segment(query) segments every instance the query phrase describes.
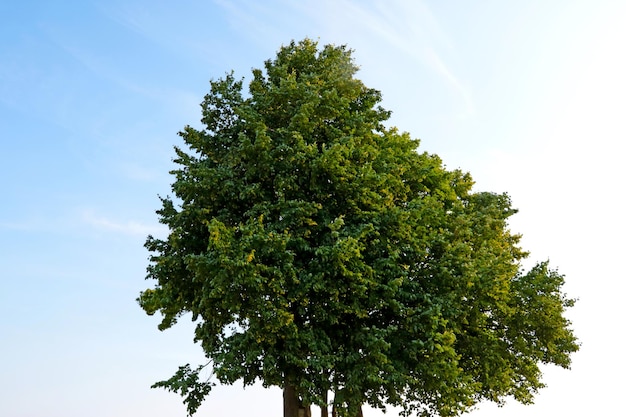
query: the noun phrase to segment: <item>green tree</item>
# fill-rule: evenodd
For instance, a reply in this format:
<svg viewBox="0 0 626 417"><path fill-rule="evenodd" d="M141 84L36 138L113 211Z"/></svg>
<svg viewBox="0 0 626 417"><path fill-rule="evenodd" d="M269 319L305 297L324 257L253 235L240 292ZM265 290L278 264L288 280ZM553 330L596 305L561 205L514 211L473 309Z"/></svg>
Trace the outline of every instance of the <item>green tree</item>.
<svg viewBox="0 0 626 417"><path fill-rule="evenodd" d="M324 46L307 39L281 48L275 59L266 61L264 70L254 70L247 95L232 73L213 83L202 104L202 131L188 126L180 133L187 147L176 149L173 191L175 198L162 198L159 220L170 228L166 240L148 237L146 247L152 254L147 277L156 280L156 287L143 291L138 301L147 314L162 313L161 331L170 327L186 312L196 324L195 339L206 353L207 363L197 368L183 365L171 379L154 384L182 394L191 416L215 383L256 382L284 389L284 416L310 415L310 404L320 405L326 415L331 391L333 411L340 416L362 416L361 406L401 406L406 414L454 416L483 400L500 402L510 396L527 404L542 385L539 364L550 363L567 368L578 346L563 312L574 303L561 292L564 277L542 262L526 273L519 264L527 255L518 245L520 237L509 232L506 220L515 212L507 195L472 191L472 177L458 170L446 170L438 156L417 151L418 141L383 124L391 114L378 105L382 95L354 77L357 69L346 47ZM200 377L203 367L210 367L213 379Z"/></svg>

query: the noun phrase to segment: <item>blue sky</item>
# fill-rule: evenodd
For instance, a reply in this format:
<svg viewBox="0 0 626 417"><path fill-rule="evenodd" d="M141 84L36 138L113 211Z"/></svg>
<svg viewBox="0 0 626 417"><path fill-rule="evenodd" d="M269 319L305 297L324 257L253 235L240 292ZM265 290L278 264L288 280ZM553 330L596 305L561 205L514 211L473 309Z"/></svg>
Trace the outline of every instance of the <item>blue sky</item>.
<svg viewBox="0 0 626 417"><path fill-rule="evenodd" d="M96 1L25 1L0 3L0 180L4 203L0 207L0 415L16 417L184 416L184 408L176 395L148 388L155 381L171 375L178 365L203 359L186 323L160 334L157 318L146 316L134 301L140 291L153 284L143 280L148 254L142 247L146 235L165 233L157 221L158 195L169 194L172 146L180 142L176 133L186 125L199 125L199 105L212 80L231 70L246 78L282 45L307 36L324 43L349 44L361 69L357 77L383 93L385 107L394 112L390 123L422 140L422 149L439 154L450 168L461 168L474 174L477 190L508 191L519 212L510 223L513 230L524 234L523 245L535 260L549 259L567 278L566 292L581 301L568 313L583 344L570 371L545 368L546 387L531 407L509 403L503 410L486 404L469 415L476 417L593 414L617 415L621 410L623 318L621 303L626 283L622 262L626 229L623 214L626 71L626 3L619 1L540 1L510 2L322 0L318 1L183 1ZM281 415L280 391L236 386L216 389L198 415L272 416Z"/></svg>

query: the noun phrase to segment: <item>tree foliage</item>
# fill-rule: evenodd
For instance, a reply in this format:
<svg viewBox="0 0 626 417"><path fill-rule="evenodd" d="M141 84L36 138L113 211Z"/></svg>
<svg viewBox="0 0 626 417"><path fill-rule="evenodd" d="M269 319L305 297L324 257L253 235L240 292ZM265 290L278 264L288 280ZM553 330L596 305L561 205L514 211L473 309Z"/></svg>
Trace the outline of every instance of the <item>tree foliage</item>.
<svg viewBox="0 0 626 417"><path fill-rule="evenodd" d="M305 40L282 47L275 58L253 72L248 94L232 73L212 83L202 105L202 131L188 126L181 133L186 149L176 148L173 198L163 198L158 215L170 231L166 239L147 238L146 247L152 254L147 277L156 280L156 286L141 293L139 303L148 314L162 313L161 331L170 327L187 312L196 324L194 341L201 344L217 381L228 384L241 380L247 385L257 381L293 392L302 407L314 404L326 406L329 391L333 393L333 404L340 416L356 416L362 404L401 406L407 414L454 416L482 400L499 401L511 396L527 404L542 385L539 364L551 363L567 368L577 343L563 314L574 302L562 293L563 276L543 262L524 273L520 265L526 254L519 246L519 237L508 230L507 221L515 212L507 195L473 191L469 174L445 168L438 156L418 151L418 141L383 124L391 114L379 106L381 94L353 77L357 71L348 49ZM171 379L154 384L183 394L190 414L194 413L214 382L199 379L199 371L184 365Z"/></svg>

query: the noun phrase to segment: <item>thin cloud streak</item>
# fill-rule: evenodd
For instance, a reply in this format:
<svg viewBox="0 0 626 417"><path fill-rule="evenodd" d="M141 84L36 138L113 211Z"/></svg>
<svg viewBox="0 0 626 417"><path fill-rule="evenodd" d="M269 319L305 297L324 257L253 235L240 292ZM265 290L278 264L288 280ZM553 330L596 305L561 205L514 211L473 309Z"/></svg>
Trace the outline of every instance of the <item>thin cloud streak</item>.
<svg viewBox="0 0 626 417"><path fill-rule="evenodd" d="M388 2L376 1L374 9L360 2L345 0L339 1L309 2L299 7L301 13L313 17L316 21L316 26L324 27L337 38L346 39L350 45L367 45L382 40L401 52L401 56L406 56L425 65L438 75L450 89L456 92L463 102L465 107L462 117L467 117L475 115L475 107L470 90L465 86L447 63L440 51L446 51L454 55L454 49L451 42L439 25L436 17L424 2L420 1L409 4L395 1L392 7ZM342 18L328 19L328 16L340 16Z"/></svg>
<svg viewBox="0 0 626 417"><path fill-rule="evenodd" d="M96 214L91 211L84 211L82 214L81 219L83 223L98 230L114 233L135 236L162 235L167 232L165 226L159 225L151 225L132 220L122 221L115 220L102 216Z"/></svg>
<svg viewBox="0 0 626 417"><path fill-rule="evenodd" d="M474 116L476 109L471 91L448 63L445 55L456 56L452 42L443 30L428 5L421 1L408 4L400 1L386 2L381 1L361 2L350 0L328 1L307 1L295 3L284 1L260 3L246 1L239 3L216 0L216 4L222 12L226 21L242 35L265 49L268 44L284 44L292 39L298 39L307 36L325 43L329 42L349 45L358 52L372 49L371 45L378 44L396 60L408 59L408 66L404 63L404 72L412 65L422 65L430 69L458 98L463 108L459 117L466 118ZM380 57L370 61L367 56L358 60L368 69L384 66L387 59ZM301 21L299 26L290 26L291 21ZM140 26L136 30L144 33L150 32Z"/></svg>

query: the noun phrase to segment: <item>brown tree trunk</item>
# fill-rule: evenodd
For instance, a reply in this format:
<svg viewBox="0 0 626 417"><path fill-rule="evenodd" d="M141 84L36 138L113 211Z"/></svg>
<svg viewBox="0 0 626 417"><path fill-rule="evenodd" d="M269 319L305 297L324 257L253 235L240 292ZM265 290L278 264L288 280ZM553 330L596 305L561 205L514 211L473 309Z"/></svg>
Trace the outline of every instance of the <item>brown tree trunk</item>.
<svg viewBox="0 0 626 417"><path fill-rule="evenodd" d="M286 384L283 390L283 417L298 417L299 401L293 385Z"/></svg>
<svg viewBox="0 0 626 417"><path fill-rule="evenodd" d="M283 417L311 417L311 406L304 406L301 401L296 392L294 387L290 384L286 384L283 390Z"/></svg>
<svg viewBox="0 0 626 417"><path fill-rule="evenodd" d="M363 417L362 405L359 405L358 410L357 417Z"/></svg>
<svg viewBox="0 0 626 417"><path fill-rule="evenodd" d="M328 392L325 392L323 398L323 402L326 404L321 406L321 417L328 417Z"/></svg>

